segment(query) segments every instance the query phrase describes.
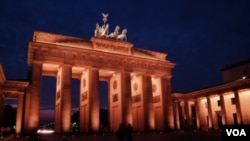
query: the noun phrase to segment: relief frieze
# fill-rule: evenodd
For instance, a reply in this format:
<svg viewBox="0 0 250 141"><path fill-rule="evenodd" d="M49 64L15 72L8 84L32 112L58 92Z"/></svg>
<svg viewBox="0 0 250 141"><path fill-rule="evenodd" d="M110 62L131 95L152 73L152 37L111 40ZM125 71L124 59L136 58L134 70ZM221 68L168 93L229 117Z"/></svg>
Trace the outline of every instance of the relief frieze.
<svg viewBox="0 0 250 141"><path fill-rule="evenodd" d="M56 49L47 49L43 47L44 48L33 48L33 54L29 54L34 56L32 57L34 58L30 58L31 60L39 58L54 57L56 57L60 59L72 60L72 62L78 61L78 64L91 64L94 66L103 66L113 68L123 68L126 70L138 70L148 72L152 72L156 70L165 72L170 69L169 68L168 66L169 65L164 62L154 62L154 63L143 60L137 58L136 60L134 59L129 58L125 59L123 58L119 58L119 56L115 57L111 57L110 55L107 55L99 53L93 55L88 53L82 52L77 52L63 51ZM34 57L38 55L39 57Z"/></svg>
<svg viewBox="0 0 250 141"><path fill-rule="evenodd" d="M82 93L81 96L81 101L84 101L88 99L88 95L87 91L86 91Z"/></svg>
<svg viewBox="0 0 250 141"><path fill-rule="evenodd" d="M116 93L117 94L113 94L112 99L113 103L114 102L118 101L118 94Z"/></svg>
<svg viewBox="0 0 250 141"><path fill-rule="evenodd" d="M132 103L136 103L141 102L141 94L137 94L139 95L132 96Z"/></svg>
<svg viewBox="0 0 250 141"><path fill-rule="evenodd" d="M159 103L161 101L160 96L159 94L158 96L154 96L153 99L153 103Z"/></svg>
<svg viewBox="0 0 250 141"><path fill-rule="evenodd" d="M33 41L39 42L50 43L54 43L66 41L73 40L81 40L80 38L72 37L61 35L48 33L42 32L35 32L33 37Z"/></svg>
<svg viewBox="0 0 250 141"><path fill-rule="evenodd" d="M107 51L109 51L121 53L129 54L129 49L125 47L119 46L110 45L106 44L96 43L95 49Z"/></svg>

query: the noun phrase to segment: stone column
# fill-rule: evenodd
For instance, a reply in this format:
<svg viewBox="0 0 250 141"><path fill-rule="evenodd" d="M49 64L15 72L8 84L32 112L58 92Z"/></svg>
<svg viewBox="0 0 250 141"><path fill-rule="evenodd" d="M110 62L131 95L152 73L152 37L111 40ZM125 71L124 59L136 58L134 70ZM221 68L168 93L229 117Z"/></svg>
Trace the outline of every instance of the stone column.
<svg viewBox="0 0 250 141"><path fill-rule="evenodd" d="M21 134L22 124L23 114L24 100L24 96L23 94L19 94L18 97L17 109L16 120L16 134L19 134L17 135Z"/></svg>
<svg viewBox="0 0 250 141"><path fill-rule="evenodd" d="M167 78L162 78L162 93L163 93L162 97L163 103L165 123L165 130L173 130L174 128L174 116L173 103L173 99L171 97L171 80L168 76Z"/></svg>
<svg viewBox="0 0 250 141"><path fill-rule="evenodd" d="M154 115L153 102L152 89L152 85L151 76L145 75L143 75L142 80L143 86L142 84L143 97L142 95L143 99L144 115L145 119L144 117L144 129L147 131L149 131L153 129L154 123Z"/></svg>
<svg viewBox="0 0 250 141"><path fill-rule="evenodd" d="M69 133L71 128L71 104L72 80L72 67L73 66L64 64L62 67L61 88L61 105L60 103L61 109L61 115L60 113L61 119L61 129L62 133Z"/></svg>
<svg viewBox="0 0 250 141"><path fill-rule="evenodd" d="M186 107L185 103L186 105L185 100L183 100L180 102L181 114L181 123L182 127L180 127L184 130L188 129L187 128L187 114Z"/></svg>
<svg viewBox="0 0 250 141"><path fill-rule="evenodd" d="M100 121L99 116L100 104L99 87L99 70L96 68L91 68L89 72L89 109L90 115L89 119L90 127L90 131L95 132L97 132L99 129L99 125Z"/></svg>
<svg viewBox="0 0 250 141"><path fill-rule="evenodd" d="M176 130L180 130L180 120L179 116L180 118L179 111L179 102L180 101L176 100L174 102L174 120L175 118L174 122L175 128Z"/></svg>
<svg viewBox="0 0 250 141"><path fill-rule="evenodd" d="M132 104L131 87L131 77L130 73L126 72L122 72L121 75L122 75L121 78L121 97L122 103L121 101L122 105L121 105L122 107L122 122L127 123L133 124L132 123Z"/></svg>
<svg viewBox="0 0 250 141"><path fill-rule="evenodd" d="M237 123L241 125L242 123L243 125L242 120L242 112L240 104L241 104L240 101L240 99L238 91L236 91L234 92L235 100L236 111L237 117Z"/></svg>
<svg viewBox="0 0 250 141"><path fill-rule="evenodd" d="M0 129L3 125L4 121L4 96L0 91Z"/></svg>
<svg viewBox="0 0 250 141"><path fill-rule="evenodd" d="M71 101L72 75L72 66L68 64L62 64L58 70L57 77L57 83L55 103L55 132L59 134L66 134L70 132L71 126Z"/></svg>
<svg viewBox="0 0 250 141"><path fill-rule="evenodd" d="M191 128L192 124L192 117L189 105L187 98L186 100L185 98L184 103L184 107L185 105L184 111L185 109L185 114L186 118L185 116L186 120L186 128L189 129Z"/></svg>
<svg viewBox="0 0 250 141"><path fill-rule="evenodd" d="M88 70L84 71L83 72L81 78L80 94L79 103L80 104L79 111L80 132L83 133L91 132L95 132L99 130L99 111L100 107L99 100L100 102L99 93L99 70L96 68L89 68Z"/></svg>
<svg viewBox="0 0 250 141"><path fill-rule="evenodd" d="M199 116L199 125L200 129L206 130L208 129L207 114L207 110L205 106L205 99L206 101L205 97L201 97L203 98L198 99L197 104L198 107L197 107L199 111L198 118Z"/></svg>
<svg viewBox="0 0 250 141"><path fill-rule="evenodd" d="M226 109L225 98L223 94L221 94L220 97L221 113L222 115L221 114L222 121L222 125L226 125L227 124L227 120Z"/></svg>
<svg viewBox="0 0 250 141"><path fill-rule="evenodd" d="M88 90L88 79L89 81L88 75L88 71L83 71L80 78L80 86L79 103L79 132L81 133L88 132L89 126L91 124L88 124L89 118L88 120L89 115L88 108L87 109L88 105L88 96L89 98L88 93L89 93Z"/></svg>
<svg viewBox="0 0 250 141"><path fill-rule="evenodd" d="M207 103L208 113L208 120L209 124L208 127L209 129L214 128L213 114L211 100L211 99L208 95L207 99Z"/></svg>
<svg viewBox="0 0 250 141"><path fill-rule="evenodd" d="M29 92L27 95L25 111L28 114L25 114L25 123L27 124L25 127L25 132L29 133L34 132L38 128L39 124L39 120L40 104L40 93L41 87L42 69L42 64L43 63L34 61L32 65L32 72L31 83L31 87L29 88Z"/></svg>
<svg viewBox="0 0 250 141"><path fill-rule="evenodd" d="M200 112L199 99L196 99L195 102L195 107L196 115L196 119L197 129L201 128L200 127Z"/></svg>
<svg viewBox="0 0 250 141"><path fill-rule="evenodd" d="M30 105L30 99L31 95L30 93L31 89L31 85L29 85L26 90L26 92L24 100L24 115L23 126L23 130L22 132L26 134L30 132L29 129L30 131L29 126L29 119L30 111L29 113L30 107L29 109Z"/></svg>

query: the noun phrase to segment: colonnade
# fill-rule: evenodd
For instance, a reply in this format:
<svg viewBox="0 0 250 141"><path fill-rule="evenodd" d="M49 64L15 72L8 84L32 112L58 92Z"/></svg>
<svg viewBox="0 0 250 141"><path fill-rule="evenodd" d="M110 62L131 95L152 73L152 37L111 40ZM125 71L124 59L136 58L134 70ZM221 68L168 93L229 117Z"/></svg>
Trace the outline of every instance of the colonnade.
<svg viewBox="0 0 250 141"><path fill-rule="evenodd" d="M25 132L31 132L39 126L39 117L41 80L42 76L51 76L57 79L55 99L55 129L57 133L66 133L70 132L71 104L71 94L72 84L71 79L75 78L80 80L79 106L80 132L95 132L99 130L100 122L99 115L100 106L99 81L105 80L109 85L108 92L109 125L110 131L115 131L121 122L133 124L135 130L141 131L150 130L162 130L174 128L173 120L173 104L171 96L171 69L176 65L165 59L168 54L153 51L136 48L131 43L109 39L93 37L89 40L57 34L34 31L33 40L29 43L28 56L28 64L32 67L31 84L27 92L26 97L24 129Z"/></svg>
<svg viewBox="0 0 250 141"><path fill-rule="evenodd" d="M112 74L105 78L109 85L108 103L109 107L109 120L110 130L114 131L118 129L120 123L129 123L133 125L134 129L138 131L153 130L158 130L173 129L173 114L172 101L170 95L170 78L165 78L139 73L120 71L112 71ZM65 64L58 65L57 71L53 74L57 79L55 99L55 131L58 133L66 133L70 132L71 126L71 98L72 78L74 77L80 80L79 108L80 132L96 132L99 130L100 122L100 117L99 113L100 107L99 80L103 79L98 68L90 67L78 67L79 71L76 73L72 71L74 66ZM43 63L34 61L32 65L32 75L31 86L27 93L26 102L24 128L25 132L31 132L39 126L40 95L41 83L41 79L44 73L43 70Z"/></svg>
<svg viewBox="0 0 250 141"><path fill-rule="evenodd" d="M16 117L15 130L16 134L21 134L23 125L24 113L25 113L24 110L25 103L26 89L28 86L28 82L16 81L5 81L4 83L0 85L1 89L0 90L0 128L6 128L6 126L4 123L4 116L5 110L4 112L5 104L5 100L14 99L12 100L17 100L16 111Z"/></svg>
<svg viewBox="0 0 250 141"><path fill-rule="evenodd" d="M250 88L239 88L236 90L230 90L220 93L215 93L207 95L208 94L200 94L195 96L187 96L174 101L175 125L176 129L180 130L187 129L215 130L219 130L222 125L250 125L250 108L247 106L250 98Z"/></svg>

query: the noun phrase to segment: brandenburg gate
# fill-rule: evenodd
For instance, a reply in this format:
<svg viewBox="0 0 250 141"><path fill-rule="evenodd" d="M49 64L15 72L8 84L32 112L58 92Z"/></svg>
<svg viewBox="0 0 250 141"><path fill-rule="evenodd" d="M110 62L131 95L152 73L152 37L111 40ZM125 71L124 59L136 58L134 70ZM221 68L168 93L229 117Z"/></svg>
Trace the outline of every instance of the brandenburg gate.
<svg viewBox="0 0 250 141"><path fill-rule="evenodd" d="M248 125L250 121L249 117L250 111L247 107L247 103L250 96L249 89L250 80L246 74L240 79L237 78L242 75L237 67L237 73L231 72L235 78L228 83L191 92L185 94L177 93L171 94L171 71L175 66L175 64L167 60L167 54L138 48L128 42L126 37L127 29L123 29L120 34L120 27L116 26L113 32L109 33L109 24L106 24L108 14L103 14L103 19L104 23L101 27L97 22L94 36L89 40L80 38L38 31L34 32L32 41L29 42L28 51L28 63L32 69L31 78L30 82L8 81L5 77L0 63L0 128L4 124L4 99L18 99L16 127L16 133L32 133L36 131L39 126L40 101L43 76L56 77L55 106L55 129L56 133L63 134L69 133L71 129L72 78L79 80L79 125L81 133L98 132L100 127L100 100L99 81L105 81L108 85L108 122L110 131L113 132L117 130L120 123L131 124L136 131L150 131L154 130L163 131L177 129L177 130L196 129L208 130L211 129L219 130L221 125L230 125L237 124ZM227 69L227 78L231 78Z"/></svg>
<svg viewBox="0 0 250 141"><path fill-rule="evenodd" d="M117 130L120 123L131 123L135 130L141 131L158 130L174 129L173 102L171 98L171 70L176 65L165 59L168 54L137 48L125 40L127 30L123 30L120 36L108 36L103 29L107 29L108 23L101 27L97 24L95 36L88 40L80 38L61 35L37 31L34 32L33 39L29 44L28 53L28 63L32 68L31 84L27 92L26 98L24 128L25 132L30 132L38 127L39 123L40 98L41 80L42 76L49 76L56 77L55 110L55 131L58 133L66 133L70 132L71 126L71 107L72 77L80 80L79 106L80 132L94 132L99 130L100 112L99 114L100 106L99 81L106 81L108 84L108 96L109 124L111 132ZM116 34L113 31L112 35Z"/></svg>

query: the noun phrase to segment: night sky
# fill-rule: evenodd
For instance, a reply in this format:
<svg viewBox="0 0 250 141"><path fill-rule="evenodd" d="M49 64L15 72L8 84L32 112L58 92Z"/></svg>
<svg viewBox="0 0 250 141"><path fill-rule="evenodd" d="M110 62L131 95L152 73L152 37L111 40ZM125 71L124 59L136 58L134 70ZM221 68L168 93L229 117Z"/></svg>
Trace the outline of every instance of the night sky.
<svg viewBox="0 0 250 141"><path fill-rule="evenodd" d="M172 90L183 92L199 89L222 83L222 78L220 70L224 67L250 58L250 0L244 0L166 0L83 0L76 0L72 1L60 0L0 0L0 61L3 67L7 79L26 79L27 72L30 68L27 64L27 56L28 42L32 40L33 32L36 30L72 36L88 39L94 36L95 23L103 24L101 12L109 14L107 23L110 25L109 31L113 31L115 26L118 25L122 28L128 28L127 41L132 43L135 47L162 52L168 54L167 59L176 64L176 66L172 71L173 76L172 81ZM43 96L41 103L44 108L54 106L54 101L53 89L43 86L42 94ZM55 79L45 77L43 83L54 85ZM74 102L72 107L78 107L78 103ZM77 100L77 93L72 98ZM105 106L105 102L102 102L101 106ZM79 82L73 80L74 84Z"/></svg>

